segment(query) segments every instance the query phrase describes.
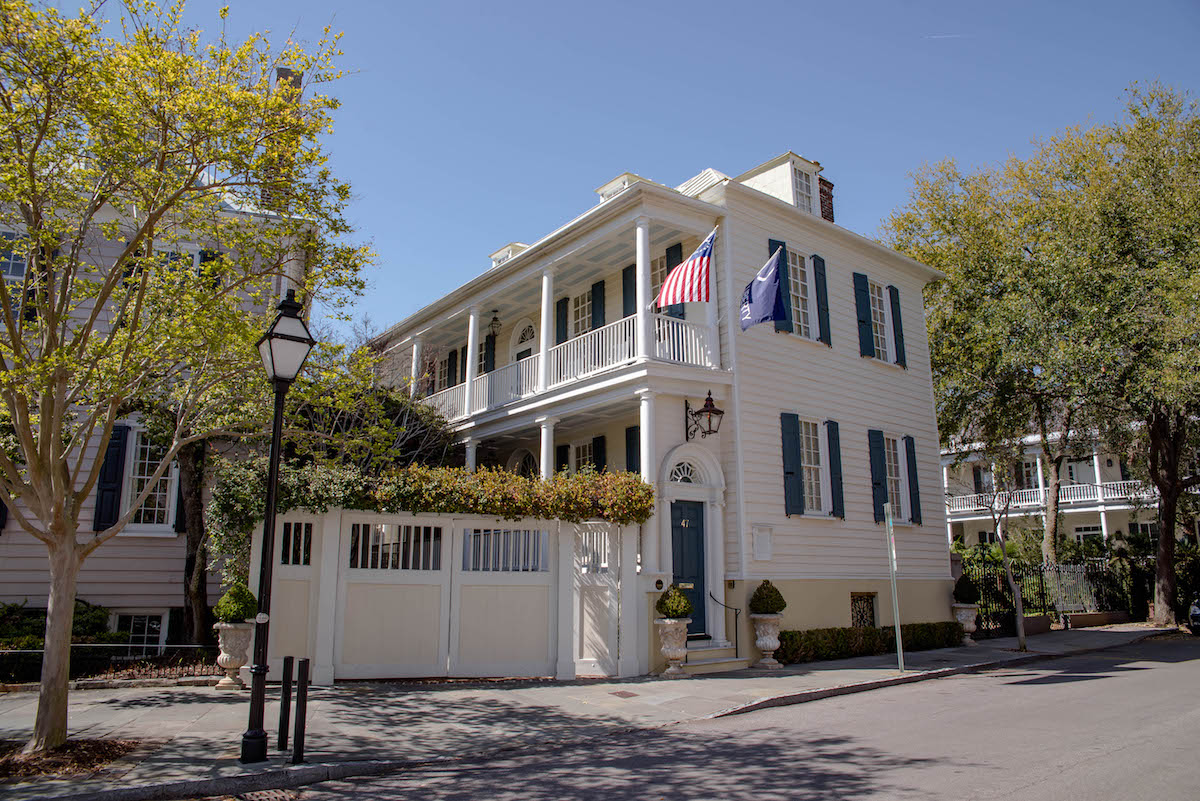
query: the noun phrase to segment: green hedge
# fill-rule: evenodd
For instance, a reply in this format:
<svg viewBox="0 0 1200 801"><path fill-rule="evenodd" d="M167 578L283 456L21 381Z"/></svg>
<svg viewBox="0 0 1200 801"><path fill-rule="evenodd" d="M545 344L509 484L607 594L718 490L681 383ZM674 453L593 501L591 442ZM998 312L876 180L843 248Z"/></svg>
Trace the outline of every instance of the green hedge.
<svg viewBox="0 0 1200 801"><path fill-rule="evenodd" d="M773 656L785 664L839 659L888 653L895 650L895 640L892 627L872 628L846 627L780 632L780 647ZM905 652L961 646L963 635L961 623L945 622L902 624L901 628Z"/></svg>

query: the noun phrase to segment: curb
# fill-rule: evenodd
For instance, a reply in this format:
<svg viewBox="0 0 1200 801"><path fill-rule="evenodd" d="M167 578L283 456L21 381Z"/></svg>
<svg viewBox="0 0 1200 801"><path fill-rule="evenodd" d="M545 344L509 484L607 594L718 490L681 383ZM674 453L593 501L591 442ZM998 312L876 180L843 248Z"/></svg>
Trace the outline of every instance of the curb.
<svg viewBox="0 0 1200 801"><path fill-rule="evenodd" d="M381 775L414 768L456 764L477 764L527 753L549 753L601 741L615 736L648 729L643 726L625 726L599 736L570 741L543 741L535 751L514 745L467 757L460 756L417 760L365 760L304 765L217 778L188 780L159 784L152 784L56 797L53 801L165 801L223 795L237 795L271 789L290 789L332 780ZM691 720L706 720L742 714L768 708L796 705L827 698L866 692L883 688L1047 660L1065 658L1137 644L1163 632L1153 631L1123 643L1080 649L1065 653L1033 653L1012 658L932 670L879 680L786 694L758 700ZM688 722L683 720L651 727L656 729Z"/></svg>
<svg viewBox="0 0 1200 801"><path fill-rule="evenodd" d="M115 679L79 679L69 682L68 687L70 691L94 689L111 689L153 687L198 686L215 686L222 676L213 675L211 676L190 676L175 678ZM41 686L38 682L13 684L0 684L0 693L37 692Z"/></svg>

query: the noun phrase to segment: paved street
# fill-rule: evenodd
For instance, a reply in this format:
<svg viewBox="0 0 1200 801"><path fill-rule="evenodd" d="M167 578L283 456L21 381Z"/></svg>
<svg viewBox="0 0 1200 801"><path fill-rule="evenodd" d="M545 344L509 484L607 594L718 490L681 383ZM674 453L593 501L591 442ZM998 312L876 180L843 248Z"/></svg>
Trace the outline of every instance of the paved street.
<svg viewBox="0 0 1200 801"><path fill-rule="evenodd" d="M377 779L326 783L302 790L301 801L340 801L354 797L449 799L693 799L829 798L1010 799L1051 801L1123 799L1200 799L1200 639L1150 640L1123 648L984 673L896 687L614 738L605 744L477 765L418 770Z"/></svg>

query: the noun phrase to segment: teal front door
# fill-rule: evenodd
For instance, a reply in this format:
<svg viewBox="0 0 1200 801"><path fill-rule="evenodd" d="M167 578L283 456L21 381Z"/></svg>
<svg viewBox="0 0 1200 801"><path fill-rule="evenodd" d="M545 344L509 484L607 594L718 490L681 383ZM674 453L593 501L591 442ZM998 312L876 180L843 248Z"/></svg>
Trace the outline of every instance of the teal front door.
<svg viewBox="0 0 1200 801"><path fill-rule="evenodd" d="M705 612L707 593L705 581L704 534L704 504L696 501L673 501L671 507L673 581L691 601L693 608L688 633L689 637L699 637L707 634Z"/></svg>

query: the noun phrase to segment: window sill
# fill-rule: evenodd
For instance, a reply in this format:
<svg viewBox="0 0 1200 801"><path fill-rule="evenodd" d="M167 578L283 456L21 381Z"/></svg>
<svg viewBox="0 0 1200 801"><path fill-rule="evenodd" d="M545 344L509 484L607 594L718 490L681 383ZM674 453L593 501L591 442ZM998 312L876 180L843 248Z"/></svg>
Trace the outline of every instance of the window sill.
<svg viewBox="0 0 1200 801"><path fill-rule="evenodd" d="M119 537L129 537L165 539L179 537L180 533L175 531L173 527L169 526L128 526L116 535Z"/></svg>
<svg viewBox="0 0 1200 801"><path fill-rule="evenodd" d="M819 346L832 349L831 345L817 338L801 334L796 332L780 331L776 330L775 333L785 335L810 344L815 346Z"/></svg>
<svg viewBox="0 0 1200 801"><path fill-rule="evenodd" d="M860 354L860 358L886 367L904 371L908 369L906 365L902 365L893 361L879 359L873 356L864 356Z"/></svg>

